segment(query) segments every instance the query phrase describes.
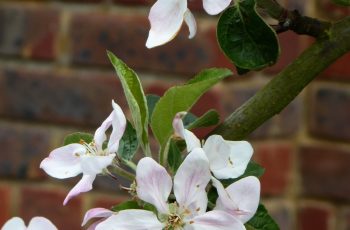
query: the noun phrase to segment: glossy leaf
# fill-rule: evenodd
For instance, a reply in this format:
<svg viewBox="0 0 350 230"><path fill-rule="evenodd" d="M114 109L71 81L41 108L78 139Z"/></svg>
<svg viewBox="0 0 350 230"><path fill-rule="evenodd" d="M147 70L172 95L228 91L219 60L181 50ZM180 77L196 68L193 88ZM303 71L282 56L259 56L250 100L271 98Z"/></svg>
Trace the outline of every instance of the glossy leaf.
<svg viewBox="0 0 350 230"><path fill-rule="evenodd" d="M149 147L148 138L148 110L146 98L143 91L140 81L136 73L123 62L119 59L112 53L108 51L108 56L115 69L120 80L121 81L125 96L129 106L139 141L144 150L148 151L148 145Z"/></svg>
<svg viewBox="0 0 350 230"><path fill-rule="evenodd" d="M195 120L186 127L188 129L192 129L196 128L207 127L218 124L218 123L220 120L219 114L214 110L213 109L208 111L200 117Z"/></svg>
<svg viewBox="0 0 350 230"><path fill-rule="evenodd" d="M264 21L257 13L255 7L256 7L255 0L247 0L243 1L236 1L235 5L225 10L218 21L217 32L218 41L222 50L225 54L231 60L241 73L251 70L260 69L264 67L269 66L275 63L279 55L280 51L277 36L274 30L268 25Z"/></svg>
<svg viewBox="0 0 350 230"><path fill-rule="evenodd" d="M245 225L247 229L248 230L279 230L279 227L273 219L268 213L265 207L261 204L260 203L257 211L253 217L253 218L248 221Z"/></svg>
<svg viewBox="0 0 350 230"><path fill-rule="evenodd" d="M91 143L93 140L93 135L89 133L80 132L76 132L68 135L64 138L64 145L66 145L74 143L81 143L79 142L83 141L87 143Z"/></svg>
<svg viewBox="0 0 350 230"><path fill-rule="evenodd" d="M138 143L136 131L133 127L130 122L127 122L127 126L124 133L122 138L121 139L119 144L118 155L122 160L130 161L134 156L138 148Z"/></svg>
<svg viewBox="0 0 350 230"><path fill-rule="evenodd" d="M202 95L215 84L226 77L230 76L232 74L230 70L224 69L213 68L205 70L198 74L195 78L191 80L186 84L181 86L177 86L173 87L166 91L166 92L157 103L152 116L151 123L152 130L157 140L158 140L162 147L166 144L170 136L173 132L172 121L177 112L188 111L196 102L200 97Z"/></svg>

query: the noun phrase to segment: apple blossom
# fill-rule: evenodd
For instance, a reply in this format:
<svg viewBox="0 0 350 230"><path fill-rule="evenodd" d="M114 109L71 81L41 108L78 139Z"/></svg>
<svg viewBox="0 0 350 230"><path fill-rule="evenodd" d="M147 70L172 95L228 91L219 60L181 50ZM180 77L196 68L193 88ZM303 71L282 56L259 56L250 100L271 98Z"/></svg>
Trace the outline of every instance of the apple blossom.
<svg viewBox="0 0 350 230"><path fill-rule="evenodd" d="M253 153L253 149L249 142L245 141L229 141L225 140L219 135L212 135L207 139L202 147L209 161L211 171L212 171L216 178L220 179L237 178L243 174L251 158ZM173 127L176 135L184 139L186 143L187 147L187 151L190 152L195 148L201 147L200 140L190 131L185 128L183 122L181 118L187 113L181 112L177 113L173 121Z"/></svg>
<svg viewBox="0 0 350 230"><path fill-rule="evenodd" d="M73 197L83 192L86 192L92 189L92 184L97 174L103 173L107 166L111 164L116 155L119 146L119 142L124 132L126 125L126 119L119 105L112 101L113 111L96 131L92 143L87 143L84 141L67 145L56 149L51 152L50 155L41 162L40 166L46 173L55 178L62 179L73 177L81 173L84 174L82 178L68 194L63 203L64 205ZM103 142L107 139L105 133L110 126L112 126L112 132L108 141L107 148L103 148Z"/></svg>
<svg viewBox="0 0 350 230"><path fill-rule="evenodd" d="M146 48L151 48L162 45L168 42L174 38L177 34L181 27L184 20L187 25L190 33L188 38L192 38L196 35L197 27L196 22L194 17L190 10L187 7L187 0L157 0L150 10L149 19L151 26L146 44ZM203 0L203 7L208 14L215 15L223 11L227 7L228 7L232 0Z"/></svg>
<svg viewBox="0 0 350 230"><path fill-rule="evenodd" d="M28 227L27 227L22 219L18 217L13 217L5 223L1 230L57 230L57 229L53 223L49 220L43 217L33 217L29 223Z"/></svg>
<svg viewBox="0 0 350 230"><path fill-rule="evenodd" d="M259 204L260 194L260 182L256 177L252 176L248 176L239 180L224 188L220 181L212 177L212 182L214 187L216 187L218 194L218 198L216 204L215 210L220 210L224 211L233 215L242 221L242 223L245 223L254 216Z"/></svg>
<svg viewBox="0 0 350 230"><path fill-rule="evenodd" d="M136 173L136 181L137 185L136 190L138 197L142 200L155 206L158 212L158 216L154 213L150 211L138 209L129 209L121 211L112 215L97 225L96 230L116 229L121 230L129 230L150 229L154 230L171 229L186 229L231 230L229 229L241 230L246 229L240 220L233 215L221 210L215 210L206 212L208 200L205 189L211 177L208 160L201 148L196 148L188 155L178 169L174 179L174 184L173 191L177 202L169 203L168 199L172 189L172 180L166 169L153 160L152 158L146 157L140 160L137 166Z"/></svg>

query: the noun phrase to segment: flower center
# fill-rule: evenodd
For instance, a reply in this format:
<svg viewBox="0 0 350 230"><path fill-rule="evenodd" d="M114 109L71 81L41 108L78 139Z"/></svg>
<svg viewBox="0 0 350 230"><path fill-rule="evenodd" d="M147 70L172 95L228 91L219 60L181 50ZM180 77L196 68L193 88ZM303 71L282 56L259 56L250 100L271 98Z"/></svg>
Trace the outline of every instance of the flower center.
<svg viewBox="0 0 350 230"><path fill-rule="evenodd" d="M184 218L182 214L179 214L179 208L177 203L175 202L170 204L169 205L169 209L170 213L166 216L165 222L166 222L165 230L178 230L183 229L184 224L183 219Z"/></svg>
<svg viewBox="0 0 350 230"><path fill-rule="evenodd" d="M87 150L85 154L87 156L105 156L107 155L106 151L105 151L102 149L97 148L97 147L94 141L93 141L89 143L85 142L84 140L80 140L80 144L82 144L86 149Z"/></svg>

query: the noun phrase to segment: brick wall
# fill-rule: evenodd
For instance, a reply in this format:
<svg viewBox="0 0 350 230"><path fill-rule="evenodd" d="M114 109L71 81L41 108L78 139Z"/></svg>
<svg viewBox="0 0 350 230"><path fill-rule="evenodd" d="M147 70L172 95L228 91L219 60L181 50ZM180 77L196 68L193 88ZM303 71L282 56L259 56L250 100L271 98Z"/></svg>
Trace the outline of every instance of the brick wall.
<svg viewBox="0 0 350 230"><path fill-rule="evenodd" d="M114 181L100 177L95 183L94 191L74 199L65 208L61 205L65 196L77 179L61 181L47 177L38 167L41 160L54 148L60 145L65 135L74 131L94 130L111 110L110 102L113 97L125 110L126 104L121 87L106 56L106 49L111 50L139 73L146 92L162 94L169 86L183 82L201 69L208 67L232 67L220 52L216 42L215 33L216 17L208 17L201 10L201 0L190 0L190 7L194 10L200 29L194 40L188 40L186 28L169 44L148 51L144 46L148 30L147 12L153 0L88 0L26 1L2 0L0 6L0 226L11 216L20 214L27 222L32 216L43 215L49 218L61 229L79 229L83 214L89 208L99 206L107 207L124 199L124 195ZM283 111L254 132L250 137L255 149L255 160L268 169L262 180L263 200L283 229L345 230L350 228L350 55L348 54L331 66L308 87ZM309 38L297 36L289 32L280 35L282 51L281 59L276 65L262 72L236 77L224 84L219 85L205 95L194 109L195 113L201 114L210 108L215 108L225 117L250 97L312 42ZM335 20L349 14L349 9L336 7L325 0L304 1L290 0L284 3L291 9L295 8L312 15Z"/></svg>

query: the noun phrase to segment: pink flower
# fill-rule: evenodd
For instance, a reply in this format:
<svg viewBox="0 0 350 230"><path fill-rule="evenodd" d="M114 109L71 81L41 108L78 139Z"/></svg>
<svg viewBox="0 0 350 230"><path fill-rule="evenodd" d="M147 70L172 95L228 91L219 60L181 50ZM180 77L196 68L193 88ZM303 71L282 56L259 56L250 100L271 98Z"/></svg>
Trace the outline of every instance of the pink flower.
<svg viewBox="0 0 350 230"><path fill-rule="evenodd" d="M246 229L239 219L225 211L217 210L206 212L208 200L205 189L211 177L208 160L201 148L195 148L187 157L178 169L174 179L174 185L171 177L167 172L165 168L160 165L151 158L145 157L139 161L136 172L137 194L140 199L155 206L158 212L158 215L150 211L138 209L130 209L121 211L112 215L97 225L95 230L111 230L115 229L122 230L138 230L143 229L147 230L178 229L188 229L229 230L233 229L238 230ZM169 203L168 199L173 187L176 202Z"/></svg>
<svg viewBox="0 0 350 230"><path fill-rule="evenodd" d="M185 128L181 118L185 113L181 112L177 113L173 121L173 127L176 135L184 139L187 147L187 151L190 152L195 148L203 148L205 154L209 161L210 168L215 177L219 179L223 179L236 178L240 176L244 173L253 153L253 149L249 142L245 141L229 141L225 140L219 135L213 135L208 138L202 146L200 140L190 131Z"/></svg>
<svg viewBox="0 0 350 230"><path fill-rule="evenodd" d="M126 119L120 107L112 101L113 111L96 131L94 137L93 143L74 143L56 149L51 152L50 155L41 162L40 166L46 173L55 178L62 179L74 177L81 173L84 175L68 194L64 201L64 205L73 197L83 192L91 191L93 182L97 174L103 173L106 167L110 165L115 157L119 146L119 142L124 132L126 125ZM112 126L112 132L108 141L107 148L103 148L103 142L107 139L105 133L110 126Z"/></svg>

